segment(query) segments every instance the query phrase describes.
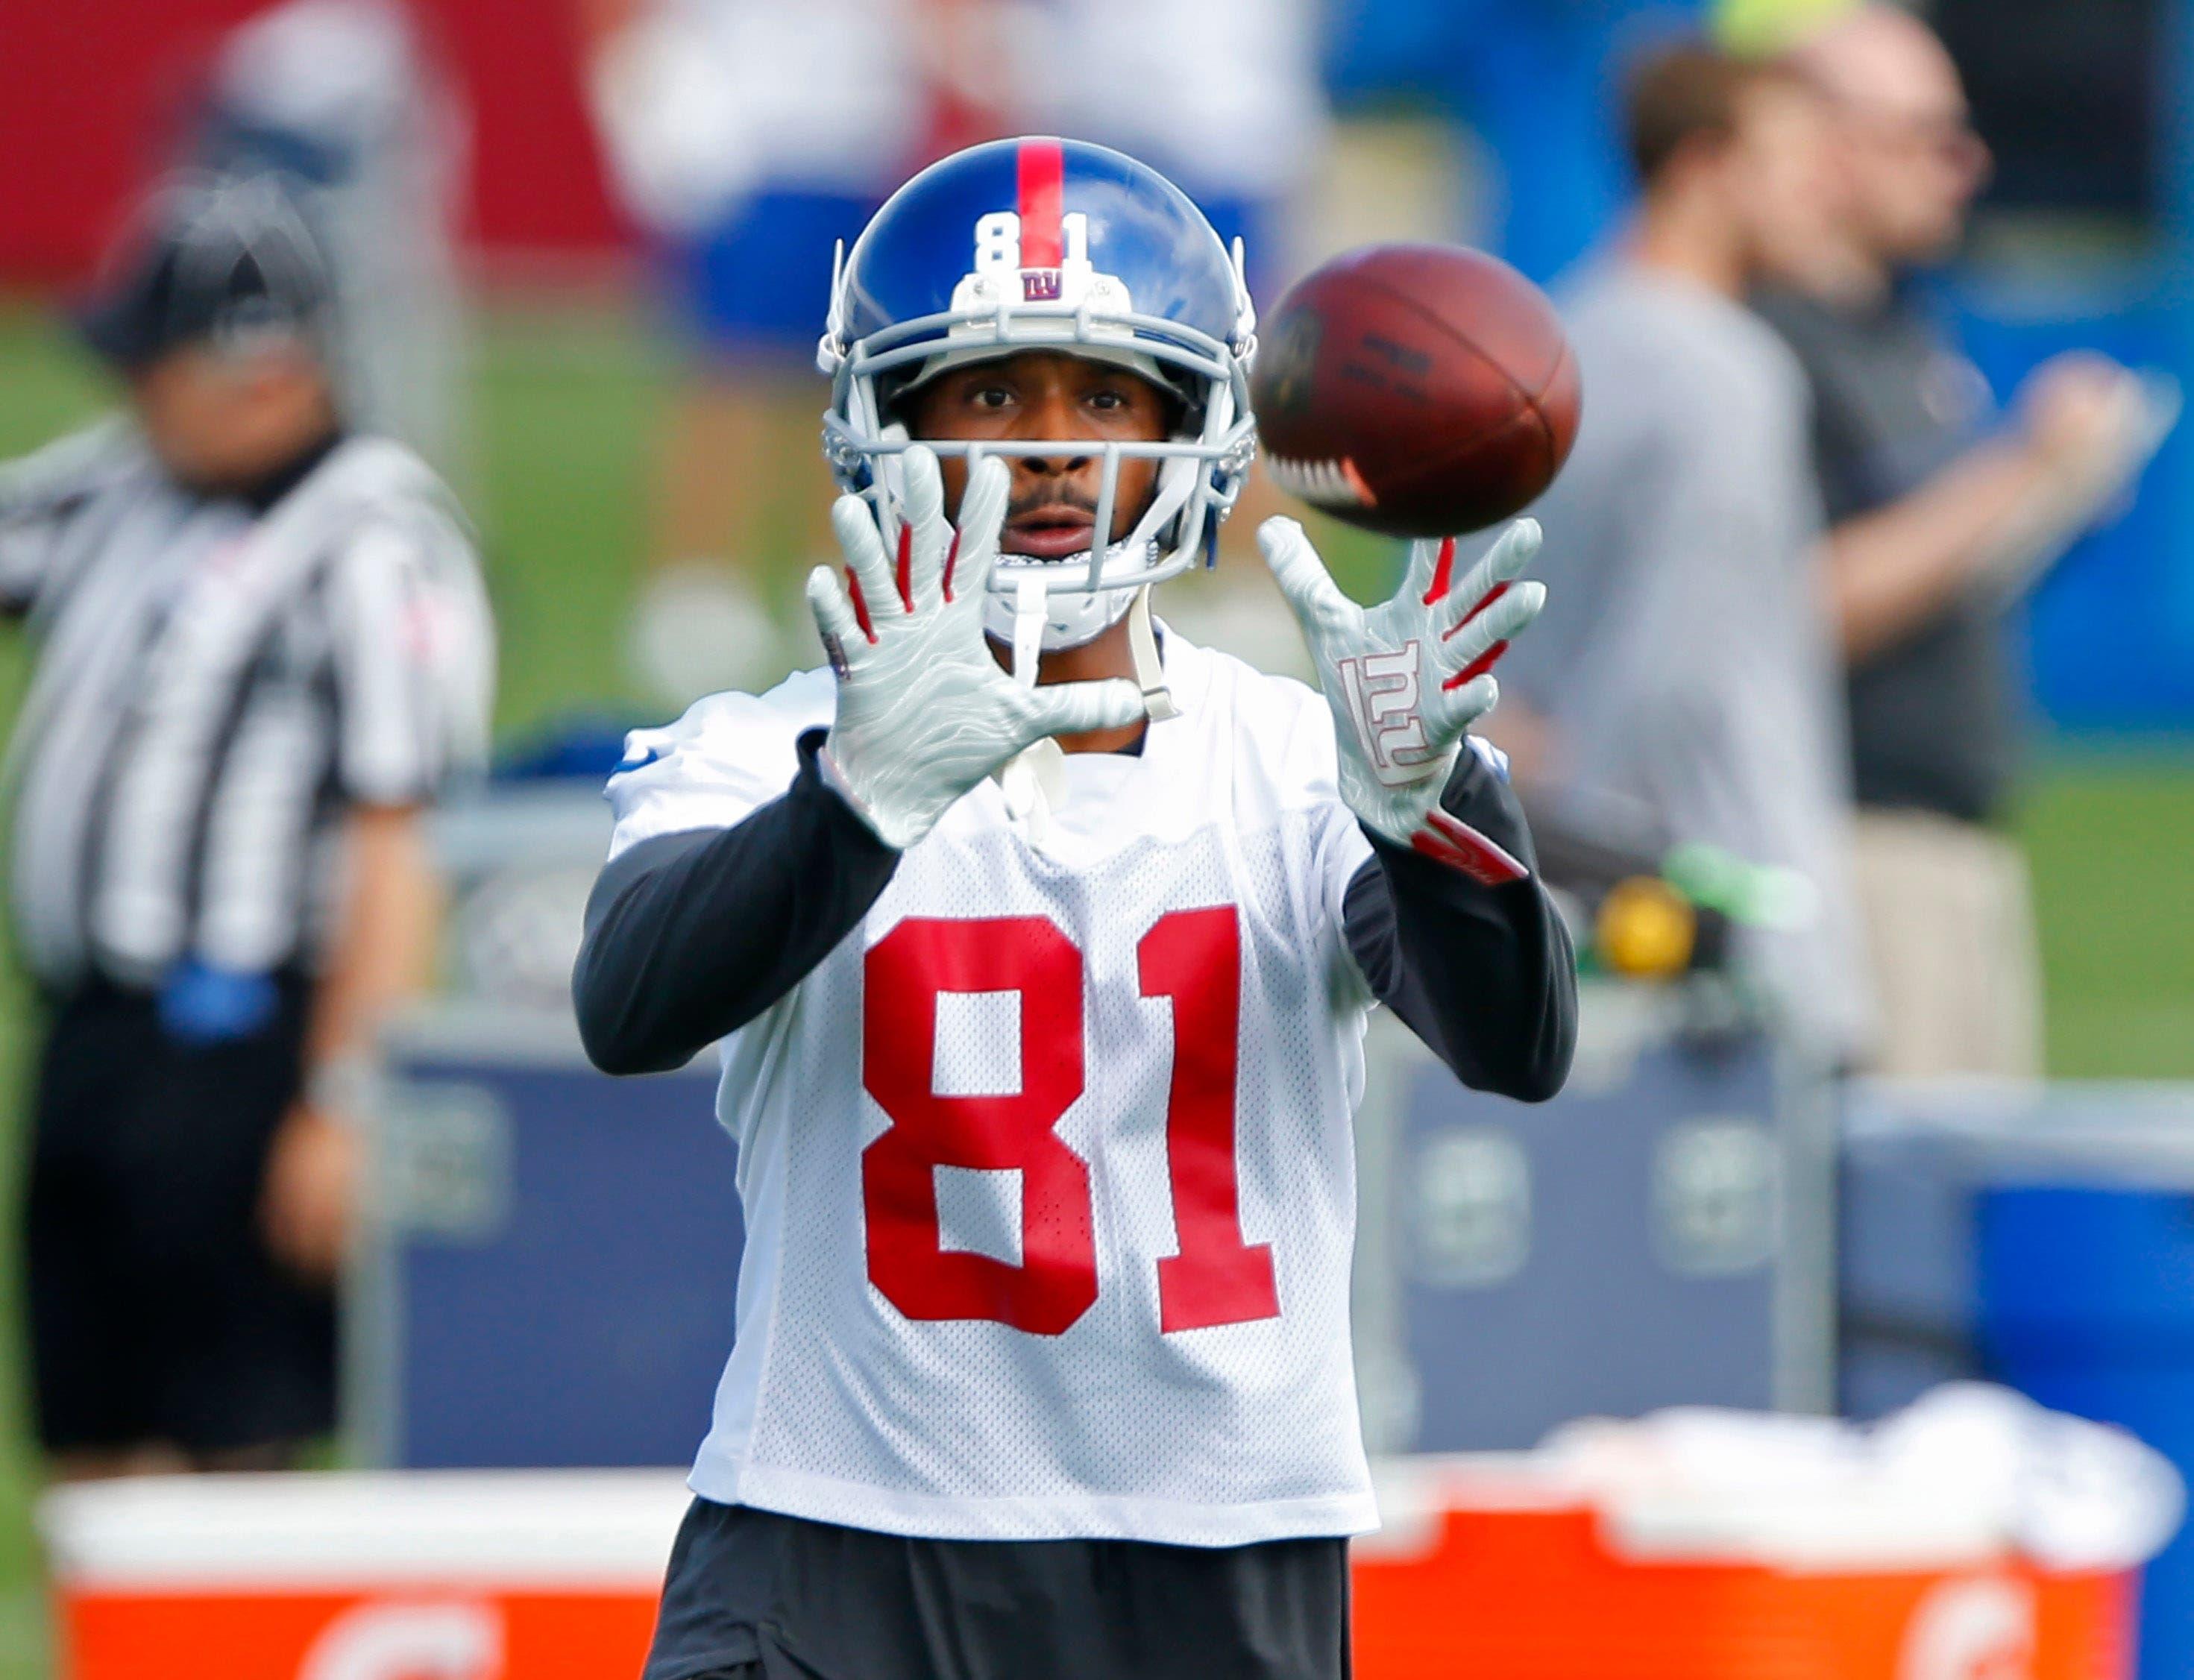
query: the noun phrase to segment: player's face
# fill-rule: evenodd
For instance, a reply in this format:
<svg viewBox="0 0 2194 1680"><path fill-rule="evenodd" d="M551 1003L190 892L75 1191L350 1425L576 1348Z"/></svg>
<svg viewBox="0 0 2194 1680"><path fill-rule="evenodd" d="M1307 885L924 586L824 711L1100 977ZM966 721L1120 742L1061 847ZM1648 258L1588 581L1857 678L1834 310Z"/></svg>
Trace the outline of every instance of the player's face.
<svg viewBox="0 0 2194 1680"><path fill-rule="evenodd" d="M948 371L915 393L908 419L914 437L939 441L1158 442L1172 434L1172 403L1163 392L1131 372L1060 351L1031 351ZM1100 451L1065 450L1041 455L1008 456L1013 479L1002 548L1006 552L1051 559L1088 552L1100 490L1103 458ZM1146 508L1155 491L1158 462L1130 458L1121 461L1109 542L1125 537ZM948 510L955 518L968 472L966 461L947 457L942 463Z"/></svg>

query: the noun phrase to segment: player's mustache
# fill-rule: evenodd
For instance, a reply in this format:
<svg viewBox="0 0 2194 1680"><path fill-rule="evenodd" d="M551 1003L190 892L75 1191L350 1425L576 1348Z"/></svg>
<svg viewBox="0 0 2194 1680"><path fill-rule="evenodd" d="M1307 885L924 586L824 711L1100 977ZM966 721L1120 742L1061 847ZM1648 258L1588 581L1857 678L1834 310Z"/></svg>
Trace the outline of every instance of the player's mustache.
<svg viewBox="0 0 2194 1680"><path fill-rule="evenodd" d="M1094 523L1098 504L1094 497L1060 485L1039 489L1009 502L1005 516L1007 524L1035 512L1054 513L1062 509L1073 509L1089 514Z"/></svg>

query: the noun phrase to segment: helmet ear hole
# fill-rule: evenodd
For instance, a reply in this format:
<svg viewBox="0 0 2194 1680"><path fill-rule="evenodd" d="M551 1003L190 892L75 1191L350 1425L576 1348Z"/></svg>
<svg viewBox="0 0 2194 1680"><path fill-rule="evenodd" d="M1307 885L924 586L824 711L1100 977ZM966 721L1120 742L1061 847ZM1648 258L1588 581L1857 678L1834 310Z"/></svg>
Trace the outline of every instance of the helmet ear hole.
<svg viewBox="0 0 2194 1680"><path fill-rule="evenodd" d="M907 374L880 377L876 383L876 404L880 416L893 425L905 425L903 407L913 393L916 381L910 370Z"/></svg>
<svg viewBox="0 0 2194 1680"><path fill-rule="evenodd" d="M1169 377L1159 387L1166 404L1166 423L1169 436L1180 441L1193 441L1201 432L1204 416L1205 405L1184 389L1175 379Z"/></svg>

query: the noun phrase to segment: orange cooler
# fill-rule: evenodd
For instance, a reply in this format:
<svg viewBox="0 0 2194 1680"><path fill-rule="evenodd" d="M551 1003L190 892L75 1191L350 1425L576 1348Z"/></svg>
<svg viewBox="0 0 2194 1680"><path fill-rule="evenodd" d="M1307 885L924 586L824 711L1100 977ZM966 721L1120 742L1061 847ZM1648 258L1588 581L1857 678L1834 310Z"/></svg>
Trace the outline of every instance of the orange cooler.
<svg viewBox="0 0 2194 1680"><path fill-rule="evenodd" d="M1358 1680L2131 1680L2137 1574L2053 1572L2008 1551L1954 1511L1783 1501L1748 1510L1693 1497L1589 1499L1529 1456L1394 1461L1380 1467L1384 1530L1354 1548ZM630 1680L645 1654L663 1571L687 1494L675 1471L554 1471L210 1477L95 1484L56 1491L44 1505L66 1680ZM1041 1654L1031 1654L1028 1680L1043 1680Z"/></svg>
<svg viewBox="0 0 2194 1680"><path fill-rule="evenodd" d="M65 1488L49 1495L41 1514L52 1558L61 1676L78 1680L631 1680L644 1658L670 1543L689 1497L677 1472L652 1471L243 1476L132 1481Z"/></svg>
<svg viewBox="0 0 2194 1680"><path fill-rule="evenodd" d="M1960 1512L1832 1499L1751 1508L1681 1494L1596 1501L1523 1456L1390 1463L1381 1477L1384 1529L1354 1549L1355 1627L1358 1680L2133 1680L2138 1572L2054 1572L2013 1553Z"/></svg>

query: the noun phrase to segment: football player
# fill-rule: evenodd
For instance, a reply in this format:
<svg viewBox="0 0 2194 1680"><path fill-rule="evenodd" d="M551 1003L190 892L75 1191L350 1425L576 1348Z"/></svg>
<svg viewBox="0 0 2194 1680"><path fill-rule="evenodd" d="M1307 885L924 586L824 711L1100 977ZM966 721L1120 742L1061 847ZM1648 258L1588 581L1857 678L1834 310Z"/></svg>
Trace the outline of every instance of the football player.
<svg viewBox="0 0 2194 1680"><path fill-rule="evenodd" d="M1355 1195L1351 1132L1366 1012L1389 1006L1467 1083L1534 1100L1561 1085L1575 1037L1572 957L1497 757L1465 734L1496 697L1487 667L1544 600L1519 574L1538 542L1528 522L1511 528L1467 577L1452 577L1452 545L1422 545L1399 593L1367 611L1344 598L1294 522L1270 521L1259 540L1316 657L1324 696L1169 634L1150 616L1149 590L1209 553L1255 447L1245 392L1254 322L1240 268L1187 198L1148 168L1095 146L1028 139L967 150L923 171L884 205L840 267L819 358L835 380L825 445L846 491L834 512L847 574L818 569L807 589L830 661L762 696L714 696L668 729L637 733L609 791L618 818L574 983L589 1052L612 1073L669 1069L725 1037L719 1115L736 1138L746 1230L737 1333L666 1582L649 1677L1340 1677L1347 1666L1346 1538L1376 1523L1358 1422L1347 1316Z"/></svg>

